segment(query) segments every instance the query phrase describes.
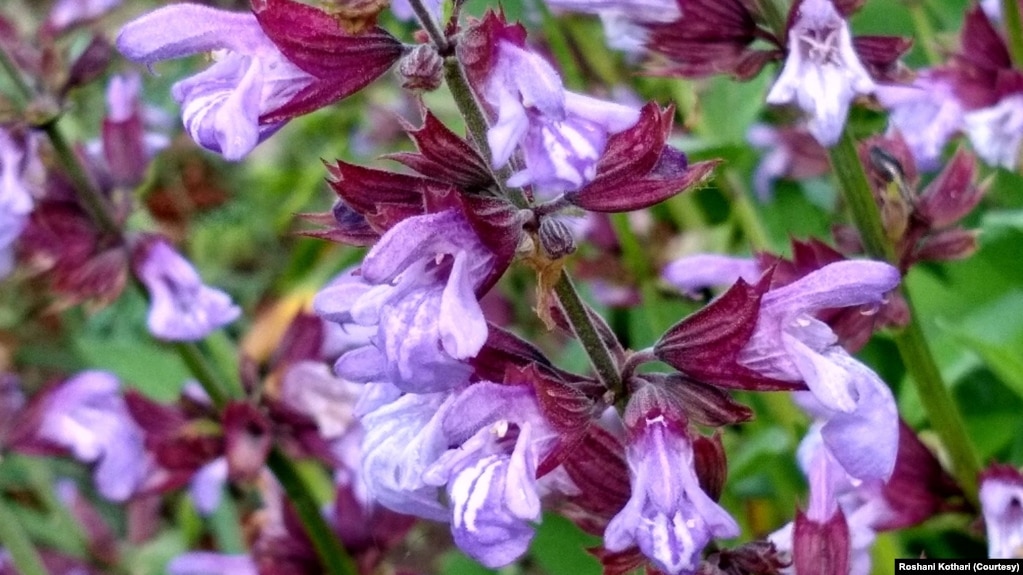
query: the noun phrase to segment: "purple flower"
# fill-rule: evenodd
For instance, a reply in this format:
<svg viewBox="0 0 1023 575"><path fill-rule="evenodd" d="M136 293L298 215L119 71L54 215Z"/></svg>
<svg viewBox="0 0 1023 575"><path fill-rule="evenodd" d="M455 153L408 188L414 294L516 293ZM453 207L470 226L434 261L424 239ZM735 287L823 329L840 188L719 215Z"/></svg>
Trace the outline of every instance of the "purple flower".
<svg viewBox="0 0 1023 575"><path fill-rule="evenodd" d="M314 420L321 435L328 440L340 438L350 429L358 426L354 411L359 395L364 387L335 377L328 366L322 363L313 361L302 361L289 367L283 378L281 389L282 399L286 404Z"/></svg>
<svg viewBox="0 0 1023 575"><path fill-rule="evenodd" d="M906 142L919 168L923 170L939 169L942 150L951 137L962 128L964 110L962 104L955 96L951 82L937 71L922 71L910 86L892 85L877 87L877 97L880 103L891 111L889 121L892 128L897 129Z"/></svg>
<svg viewBox="0 0 1023 575"><path fill-rule="evenodd" d="M94 478L99 492L109 500L122 501L130 497L141 483L148 468L148 462L143 446L143 433L131 417L120 392L118 379L111 373L100 371L85 371L64 382L54 389L47 399L38 433L41 438L70 449L74 457L82 462L95 463Z"/></svg>
<svg viewBox="0 0 1023 575"><path fill-rule="evenodd" d="M395 0L390 4L391 12L399 19L405 21L413 21L417 18L409 0ZM439 0L428 0L424 3L430 13L436 18L441 17L441 8L442 2Z"/></svg>
<svg viewBox="0 0 1023 575"><path fill-rule="evenodd" d="M799 459L810 485L809 503L806 512L798 512L795 520L767 537L781 552L792 555L793 568L784 573L800 573L816 571L854 575L869 575L871 565L870 548L876 536L872 523L874 519L870 504L863 506L856 493L856 485L824 446L817 427L810 431L799 448Z"/></svg>
<svg viewBox="0 0 1023 575"><path fill-rule="evenodd" d="M451 527L455 542L463 551L487 567L496 568L507 565L525 553L534 534L533 523L541 519L541 488L535 475L540 461L553 448L558 435L542 416L533 389L528 386L499 384L483 381L472 385L456 397L444 416L443 431L449 443L458 447L448 450L423 474L426 484L446 486L451 510Z"/></svg>
<svg viewBox="0 0 1023 575"><path fill-rule="evenodd" d="M691 297L698 295L699 291L714 286L729 285L741 278L748 283L756 283L761 274L760 266L753 259L713 254L694 254L669 263L662 271L661 275L664 281Z"/></svg>
<svg viewBox="0 0 1023 575"><path fill-rule="evenodd" d="M965 130L977 154L990 165L1003 167L1013 171L1019 163L1021 150L1023 143L1023 94L1017 93L1005 97L993 106L970 111L964 116Z"/></svg>
<svg viewBox="0 0 1023 575"><path fill-rule="evenodd" d="M669 23L680 19L682 15L677 2L670 0L548 0L548 5L559 10L597 14L602 22L606 41L609 46L630 54L640 54L644 52L649 33L644 24Z"/></svg>
<svg viewBox="0 0 1023 575"><path fill-rule="evenodd" d="M35 162L34 151L16 141L13 134L0 127L0 279L6 277L13 267L13 245L27 224L28 214L32 211L34 202L32 197L30 181Z"/></svg>
<svg viewBox="0 0 1023 575"><path fill-rule="evenodd" d="M1006 559L1023 558L1023 475L1016 469L1007 465L996 465L982 473L979 494L988 540L990 558Z"/></svg>
<svg viewBox="0 0 1023 575"><path fill-rule="evenodd" d="M508 163L517 146L521 144L527 168L511 176L508 183L513 186L533 185L542 195L577 190L595 178L598 161L603 153L609 135L627 129L639 120L639 111L628 107L568 92L564 89L559 76L542 57L506 40L500 40L496 52L495 62L485 83L484 97L497 112L498 118L488 133L493 165L498 168Z"/></svg>
<svg viewBox="0 0 1023 575"><path fill-rule="evenodd" d="M210 552L188 552L175 557L166 567L167 575L257 575L259 571L253 559L248 555L233 555Z"/></svg>
<svg viewBox="0 0 1023 575"><path fill-rule="evenodd" d="M849 27L830 0L805 0L799 5L798 12L788 33L789 50L782 72L767 96L767 103L784 104L794 101L809 116L808 129L823 146L832 146L838 141L847 117L850 104L857 94L871 94L875 89L875 84L854 50Z"/></svg>
<svg viewBox="0 0 1023 575"><path fill-rule="evenodd" d="M59 31L73 25L95 19L102 16L109 11L121 4L121 0L59 0L53 5L46 23L46 27L55 31Z"/></svg>
<svg viewBox="0 0 1023 575"><path fill-rule="evenodd" d="M741 364L765 376L784 381L804 381L809 389L808 408L819 418L827 421L821 433L830 451L850 475L858 479L887 479L893 471L898 444L898 417L890 390L871 370L850 356L837 342L837 337L828 325L812 316L818 310L882 303L886 294L897 286L900 279L899 271L887 264L868 261L842 261L825 266L788 285L770 291L763 297L755 331L738 357Z"/></svg>
<svg viewBox="0 0 1023 575"><path fill-rule="evenodd" d="M213 331L234 321L242 312L225 292L204 285L196 269L162 238L142 242L136 250L135 260L138 277L147 288L150 295L150 307L148 317L148 329L156 338L172 341L193 341L202 339Z"/></svg>
<svg viewBox="0 0 1023 575"><path fill-rule="evenodd" d="M146 132L139 92L141 88L141 80L136 74L112 77L106 90L107 115L103 122L102 133L102 151L107 166L116 182L121 185L136 186L143 179L151 158L161 149L167 146L169 141L165 135L154 132Z"/></svg>
<svg viewBox="0 0 1023 575"><path fill-rule="evenodd" d="M317 313L325 319L345 325L377 326L372 343L346 353L336 362L335 371L340 377L359 382L389 382L406 392L423 393L450 389L467 381L471 368L463 361L475 356L487 339L487 325L475 294L493 270L493 258L460 211L447 211L407 218L390 229L366 256L360 270L362 280L336 282L319 293L314 302Z"/></svg>
<svg viewBox="0 0 1023 575"><path fill-rule="evenodd" d="M289 61L265 34L253 14L227 12L194 4L182 3L160 8L124 25L117 39L118 49L129 59L150 65L158 61L206 52L214 53L214 65L192 77L178 82L172 88L172 95L181 106L184 125L194 140L205 148L220 153L228 160L238 160L282 126L283 122L260 124L260 117L287 104L302 90L314 82L315 78Z"/></svg>
<svg viewBox="0 0 1023 575"><path fill-rule="evenodd" d="M766 202L770 199L774 181L780 178L800 180L821 176L829 172L830 167L825 151L811 134L801 128L784 126L778 127L765 124L755 124L747 131L747 141L762 154L761 162L757 165L753 178L753 187L759 199Z"/></svg>
<svg viewBox="0 0 1023 575"><path fill-rule="evenodd" d="M702 550L712 538L729 538L739 535L739 527L728 513L714 502L701 488L694 467L694 451L683 421L677 421L659 409L651 409L637 417L635 422L627 422L631 439L627 451L632 493L626 505L609 523L604 534L604 546L611 552L624 551L635 544L662 571L674 575L694 572L700 564Z"/></svg>
<svg viewBox="0 0 1023 575"><path fill-rule="evenodd" d="M423 482L423 474L449 447L441 428L443 418L450 405L450 395L446 393L407 394L364 415L361 419L365 432L363 443L362 475L371 496L382 505L394 511L440 521L448 519L448 511L440 501L440 488Z"/></svg>
<svg viewBox="0 0 1023 575"><path fill-rule="evenodd" d="M225 485L228 479L229 471L227 458L222 456L214 459L197 470L189 483L189 493L198 512L204 516L208 516L214 513L219 505L223 495Z"/></svg>

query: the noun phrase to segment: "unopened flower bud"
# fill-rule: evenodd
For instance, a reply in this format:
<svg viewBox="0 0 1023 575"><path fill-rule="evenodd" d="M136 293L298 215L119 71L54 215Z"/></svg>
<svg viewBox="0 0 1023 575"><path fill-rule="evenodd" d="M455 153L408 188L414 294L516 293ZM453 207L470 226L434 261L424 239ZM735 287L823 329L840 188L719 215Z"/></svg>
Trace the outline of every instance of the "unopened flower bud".
<svg viewBox="0 0 1023 575"><path fill-rule="evenodd" d="M538 234L541 246L547 256L553 259L558 259L574 252L576 249L574 238L570 229L564 222L558 219L550 218L543 218L540 224Z"/></svg>
<svg viewBox="0 0 1023 575"><path fill-rule="evenodd" d="M400 60L398 67L398 74L401 79L403 89L415 91L432 91L438 88L442 82L443 72L443 60L432 44L420 44L415 47Z"/></svg>

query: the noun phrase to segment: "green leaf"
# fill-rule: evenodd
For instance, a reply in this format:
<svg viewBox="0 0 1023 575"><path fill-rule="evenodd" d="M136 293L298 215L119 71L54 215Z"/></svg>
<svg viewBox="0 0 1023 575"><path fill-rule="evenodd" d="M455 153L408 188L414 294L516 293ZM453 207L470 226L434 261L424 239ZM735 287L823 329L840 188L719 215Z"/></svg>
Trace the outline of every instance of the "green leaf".
<svg viewBox="0 0 1023 575"><path fill-rule="evenodd" d="M544 515L543 522L539 526L531 548L531 554L536 563L548 574L598 575L602 572L599 561L584 549L600 544L600 539L587 534L563 517L550 513Z"/></svg>
<svg viewBox="0 0 1023 575"><path fill-rule="evenodd" d="M186 366L172 350L152 342L101 338L97 337L82 337L75 343L75 348L83 363L94 369L101 369L110 371L117 375L125 384L158 401L171 401L177 399L183 384L192 377Z"/></svg>
<svg viewBox="0 0 1023 575"><path fill-rule="evenodd" d="M1011 348L1002 344L994 343L973 335L961 328L945 322L938 322L938 326L943 330L953 336L958 343L977 354L988 368L997 375L1004 384L1023 400L1023 362L1017 348Z"/></svg>

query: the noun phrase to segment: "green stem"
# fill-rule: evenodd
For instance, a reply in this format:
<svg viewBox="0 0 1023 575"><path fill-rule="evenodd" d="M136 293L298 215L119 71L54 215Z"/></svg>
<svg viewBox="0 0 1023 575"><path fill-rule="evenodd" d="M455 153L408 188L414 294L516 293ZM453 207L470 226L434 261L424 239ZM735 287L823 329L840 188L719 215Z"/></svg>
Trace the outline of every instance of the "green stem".
<svg viewBox="0 0 1023 575"><path fill-rule="evenodd" d="M612 392L616 398L621 397L624 391L624 387L616 364L608 348L590 319L587 308L580 298L576 289L567 271L563 271L554 289L573 331L585 350L599 378L606 388Z"/></svg>
<svg viewBox="0 0 1023 575"><path fill-rule="evenodd" d="M342 546L337 536L323 517L317 503L312 496L312 491L292 461L281 452L276 446L270 452L267 459L268 466L281 485L293 508L300 519L322 563L326 573L333 575L356 575L358 571L353 561Z"/></svg>
<svg viewBox="0 0 1023 575"><path fill-rule="evenodd" d="M1008 48L1014 64L1017 68L1023 69L1023 18L1021 18L1020 8L1018 0L1001 0L1001 8L1003 21L1006 27Z"/></svg>
<svg viewBox="0 0 1023 575"><path fill-rule="evenodd" d="M22 100L22 103L28 103L33 99L34 93L32 89L24 79L16 64L3 47L0 47L0 66L10 78L17 92L17 96Z"/></svg>
<svg viewBox="0 0 1023 575"><path fill-rule="evenodd" d="M781 0L757 0L757 4L765 18L767 24L778 38L783 40L786 34L788 7L780 4Z"/></svg>
<svg viewBox="0 0 1023 575"><path fill-rule="evenodd" d="M767 250L770 246L769 236L750 199L748 191L737 173L734 169L729 168L724 171L723 177L718 181L718 185L731 201L734 216L740 228L754 250Z"/></svg>
<svg viewBox="0 0 1023 575"><path fill-rule="evenodd" d="M47 575L47 572L37 551L33 546L31 542L14 513L7 506L7 502L0 495L0 542L9 554L20 575Z"/></svg>
<svg viewBox="0 0 1023 575"><path fill-rule="evenodd" d="M217 372L199 348L195 342L179 342L174 344L174 347L192 374L200 384L214 405L219 409L224 407L228 400L226 393L227 386L222 383Z"/></svg>
<svg viewBox="0 0 1023 575"><path fill-rule="evenodd" d="M839 182L843 197L849 207L867 253L872 258L889 262L896 262L895 250L888 240L873 193L857 152L856 144L846 128L837 144L828 150L833 171Z"/></svg>
<svg viewBox="0 0 1023 575"><path fill-rule="evenodd" d="M902 359L916 386L917 393L932 425L948 452L954 474L968 500L975 506L979 506L977 481L981 468L980 461L967 433L963 419L943 381L930 348L920 327L917 315L907 290L902 290L913 319L907 327L895 336L895 343Z"/></svg>
<svg viewBox="0 0 1023 575"><path fill-rule="evenodd" d="M941 63L941 56L938 50L935 31L927 12L926 7L923 1L916 1L909 3L908 7L915 31L926 58L929 65L936 66Z"/></svg>
<svg viewBox="0 0 1023 575"><path fill-rule="evenodd" d="M452 48L441 28L434 19L432 14L422 1L412 0L410 4L420 23L441 55L448 56Z"/></svg>
<svg viewBox="0 0 1023 575"><path fill-rule="evenodd" d="M456 57L452 56L445 59L444 68L445 81L456 105L466 124L467 129L480 154L489 168L502 196L511 199L520 207L525 207L526 203L520 191L512 195L504 184L512 173L508 165L496 170L491 166L492 154L487 137L489 126L488 122L465 76L463 68ZM414 5L417 0L411 0Z"/></svg>
<svg viewBox="0 0 1023 575"><path fill-rule="evenodd" d="M120 235L120 229L113 217L101 192L95 186L73 150L57 127L59 115L40 126L50 140L58 160L70 179L89 214L105 233ZM29 103L34 99L35 95L30 85L26 83L15 63L5 51L0 47L0 64L13 83L21 97Z"/></svg>
<svg viewBox="0 0 1023 575"><path fill-rule="evenodd" d="M112 214L112 210L103 194L95 185L75 153L57 126L58 119L56 118L42 126L43 131L47 134L59 162L72 183L83 206L102 231L115 237L121 237L121 229Z"/></svg>
<svg viewBox="0 0 1023 575"><path fill-rule="evenodd" d="M911 323L894 338L902 360L915 385L922 404L934 430L941 439L949 454L953 473L967 497L973 504L977 504L977 478L980 471L979 459L967 433L963 420L943 379L920 327L919 315L915 311L910 294L903 285L902 293L910 311ZM843 197L850 208L864 245L872 257L890 262L895 262L895 251L884 230L875 200L852 138L847 129L838 144L829 151L833 169L838 179Z"/></svg>

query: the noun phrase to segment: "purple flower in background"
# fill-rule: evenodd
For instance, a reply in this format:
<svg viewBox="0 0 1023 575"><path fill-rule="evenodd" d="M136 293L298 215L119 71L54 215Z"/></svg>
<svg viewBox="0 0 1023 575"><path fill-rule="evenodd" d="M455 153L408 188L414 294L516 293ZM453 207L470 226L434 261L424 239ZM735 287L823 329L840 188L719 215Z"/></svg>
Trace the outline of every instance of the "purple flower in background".
<svg viewBox="0 0 1023 575"><path fill-rule="evenodd" d="M413 21L416 17L415 13L411 6L409 0L394 0L391 4L390 8L392 13L399 19L405 21ZM439 0L426 0L424 4L435 18L440 18L441 14L441 8L442 2Z"/></svg>
<svg viewBox="0 0 1023 575"><path fill-rule="evenodd" d="M131 417L120 393L120 383L113 374L101 371L85 371L57 386L47 398L38 432L40 438L70 449L75 458L83 462L96 463L94 478L99 492L109 500L122 501L130 497L143 480L149 464L143 446L143 433Z"/></svg>
<svg viewBox="0 0 1023 575"><path fill-rule="evenodd" d="M830 0L805 0L798 6L798 12L788 32L788 55L781 73L767 96L767 103L784 104L794 101L808 116L808 129L823 146L830 146L836 143L844 127L850 104L857 94L871 94L875 89L875 84L854 50L849 27Z"/></svg>
<svg viewBox="0 0 1023 575"><path fill-rule="evenodd" d="M669 263L662 271L663 280L691 297L697 296L699 291L712 286L729 285L741 278L751 284L756 283L762 272L759 265L754 259L714 254L694 254Z"/></svg>
<svg viewBox="0 0 1023 575"><path fill-rule="evenodd" d="M226 457L221 456L205 464L196 471L189 483L189 493L198 512L206 517L215 512L221 501L229 474L229 467Z"/></svg>
<svg viewBox="0 0 1023 575"><path fill-rule="evenodd" d="M102 129L102 151L107 166L115 181L120 185L135 186L143 179L150 160L156 152L168 145L169 141L165 135L153 132L146 132L140 96L141 81L138 75L119 75L111 78L106 90L107 115L104 119Z"/></svg>
<svg viewBox="0 0 1023 575"><path fill-rule="evenodd" d="M121 0L58 0L53 6L44 27L54 31L60 31L73 25L98 18L121 4Z"/></svg>
<svg viewBox="0 0 1023 575"><path fill-rule="evenodd" d="M176 557L167 564L166 571L169 575L258 575L259 571L253 559L248 555L234 555L211 552L187 552Z"/></svg>
<svg viewBox="0 0 1023 575"><path fill-rule="evenodd" d="M970 111L964 115L965 130L976 152L984 161L993 166L1000 166L1013 171L1019 163L1021 150L1023 143L1023 93L1017 93L1005 97L993 106Z"/></svg>
<svg viewBox="0 0 1023 575"><path fill-rule="evenodd" d="M768 201L771 197L774 181L781 178L800 180L821 176L828 173L830 166L826 153L814 137L803 128L784 126L773 126L759 123L751 126L747 133L747 141L763 155L754 173L753 180L754 190L761 201Z"/></svg>
<svg viewBox="0 0 1023 575"><path fill-rule="evenodd" d="M194 140L206 149L221 153L227 160L239 160L251 151L257 144L280 128L283 122L260 124L260 117L287 104L304 88L316 79L289 61L266 35L253 14L228 12L193 4L184 3L165 6L124 25L117 39L118 49L129 59L149 65L158 61L207 52L213 52L214 62L207 70L173 85L172 94L181 107L184 125Z"/></svg>
<svg viewBox="0 0 1023 575"><path fill-rule="evenodd" d="M763 297L756 329L739 356L740 363L768 377L784 381L804 381L811 392L805 405L819 418L827 421L821 431L826 446L849 474L858 479L886 479L892 474L898 445L898 419L893 397L887 386L868 368L849 355L837 342L837 337L828 325L812 316L818 310L882 303L887 293L898 285L900 274L894 267L883 263L867 261L841 261L823 267L790 284L770 291Z"/></svg>
<svg viewBox="0 0 1023 575"><path fill-rule="evenodd" d="M626 418L630 439L627 451L632 494L624 508L610 521L604 534L604 546L611 552L624 551L635 544L661 570L672 575L695 572L700 563L702 550L712 538L729 538L739 535L739 527L728 513L710 498L701 487L695 471L693 446L689 438L684 417L659 408L638 408L639 403L634 396L626 410Z"/></svg>
<svg viewBox="0 0 1023 575"><path fill-rule="evenodd" d="M458 395L446 412L442 428L449 444L459 446L444 453L424 474L425 483L440 486L447 485L448 500L451 507L451 527L455 542L463 551L487 567L494 568L505 566L525 553L534 534L533 524L541 519L541 489L535 474L540 462L555 445L558 435L542 416L533 389L524 385L504 385L483 381L474 384Z"/></svg>
<svg viewBox="0 0 1023 575"><path fill-rule="evenodd" d="M933 170L939 168L943 148L953 135L962 128L964 109L961 102L955 97L952 82L937 70L921 72L911 85L887 85L878 87L876 93L879 102L891 112L889 118L891 128L897 129L907 143L919 168L923 170Z"/></svg>
<svg viewBox="0 0 1023 575"><path fill-rule="evenodd" d="M595 177L597 163L603 153L609 135L627 129L639 120L639 111L629 107L599 100L564 90L560 77L542 57L507 40L499 40L495 60L485 83L484 96L497 113L497 119L487 134L492 153L492 163L497 168L508 163L517 146L522 145L526 168L512 176L507 183L514 186L532 185L543 195L579 189Z"/></svg>
<svg viewBox="0 0 1023 575"><path fill-rule="evenodd" d="M148 289L150 296L150 306L147 323L150 332L157 338L172 341L192 341L204 338L211 332L232 322L240 315L241 311L226 293L204 285L196 269L163 239L150 239L140 243L135 252L135 265L138 276Z"/></svg>
<svg viewBox="0 0 1023 575"><path fill-rule="evenodd" d="M981 474L981 485L979 495L987 533L990 558L1006 559L1023 558L1023 475L1016 469L1007 465L995 465Z"/></svg>
<svg viewBox="0 0 1023 575"><path fill-rule="evenodd" d="M487 325L475 293L493 271L493 256L480 240L462 213L455 210L410 217L390 229L366 256L360 269L361 281L344 280L330 285L317 295L314 305L321 318L345 325L377 326L372 343L346 353L336 362L335 371L339 376L357 382L388 382L407 392L422 393L451 389L467 381L471 368L463 361L475 356L487 339Z"/></svg>
<svg viewBox="0 0 1023 575"><path fill-rule="evenodd" d="M35 160L33 149L16 141L14 135L6 129L0 128L0 280L9 274L14 265L13 245L27 224L28 216L34 204L29 181Z"/></svg>
<svg viewBox="0 0 1023 575"><path fill-rule="evenodd" d="M640 54L645 51L645 44L650 34L644 24L661 23L670 23L679 19L682 15L677 2L673 0L548 0L548 5L558 10L598 14L603 24L605 37L608 46L631 54Z"/></svg>

